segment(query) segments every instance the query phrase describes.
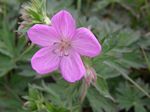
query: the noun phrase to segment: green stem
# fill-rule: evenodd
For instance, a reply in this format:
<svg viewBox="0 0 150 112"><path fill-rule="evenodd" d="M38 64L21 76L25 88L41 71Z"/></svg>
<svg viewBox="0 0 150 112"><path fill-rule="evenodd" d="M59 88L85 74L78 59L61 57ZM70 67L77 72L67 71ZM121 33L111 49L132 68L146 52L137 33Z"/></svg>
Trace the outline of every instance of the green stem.
<svg viewBox="0 0 150 112"><path fill-rule="evenodd" d="M3 84L5 88L8 92L9 93L13 95L11 96L14 96L18 101L22 103L22 101L18 95L17 96L16 92L13 91L9 85L8 78L8 76L7 76L3 79L5 80L5 84Z"/></svg>
<svg viewBox="0 0 150 112"><path fill-rule="evenodd" d="M123 76L134 85L140 90L149 98L150 98L150 96L148 92L147 92L140 86L134 81L129 77L128 78L127 74L124 74L122 73Z"/></svg>
<svg viewBox="0 0 150 112"><path fill-rule="evenodd" d="M31 50L34 46L32 43L20 56L16 59L15 58L15 62L21 59L25 54Z"/></svg>
<svg viewBox="0 0 150 112"><path fill-rule="evenodd" d="M79 14L80 14L82 2L82 0L78 0L77 3L77 9Z"/></svg>
<svg viewBox="0 0 150 112"><path fill-rule="evenodd" d="M108 63L110 62L104 61L105 64L115 69L119 72L120 72L122 76L130 82L141 91L149 98L150 98L150 96L148 92L147 92L134 81L124 72L114 65L112 67L112 64Z"/></svg>
<svg viewBox="0 0 150 112"><path fill-rule="evenodd" d="M149 6L148 8L149 3L148 0L145 0L146 10L146 12L149 16Z"/></svg>
<svg viewBox="0 0 150 112"><path fill-rule="evenodd" d="M82 104L86 96L86 95L88 88L87 84L86 83L84 79L83 82L83 86L82 84L83 87L80 99L80 103Z"/></svg>
<svg viewBox="0 0 150 112"><path fill-rule="evenodd" d="M142 52L145 59L146 63L148 67L149 72L150 70L150 63L146 54L143 48L141 47Z"/></svg>

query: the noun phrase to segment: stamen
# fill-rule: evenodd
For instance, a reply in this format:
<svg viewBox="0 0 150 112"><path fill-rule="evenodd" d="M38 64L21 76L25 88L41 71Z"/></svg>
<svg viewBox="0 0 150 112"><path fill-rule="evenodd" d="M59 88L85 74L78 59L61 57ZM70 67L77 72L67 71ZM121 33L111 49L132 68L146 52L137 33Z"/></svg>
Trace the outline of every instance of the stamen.
<svg viewBox="0 0 150 112"><path fill-rule="evenodd" d="M54 47L53 53L54 51L54 53L59 55L60 56L68 56L69 54L69 53L71 46L70 41L64 40L59 41L61 42L57 42L53 43Z"/></svg>

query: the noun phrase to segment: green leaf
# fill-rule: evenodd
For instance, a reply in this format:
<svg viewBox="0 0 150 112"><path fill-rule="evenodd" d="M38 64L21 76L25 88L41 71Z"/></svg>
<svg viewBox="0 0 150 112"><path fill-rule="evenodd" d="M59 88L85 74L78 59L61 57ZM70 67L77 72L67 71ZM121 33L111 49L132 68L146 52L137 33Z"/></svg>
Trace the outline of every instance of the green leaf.
<svg viewBox="0 0 150 112"><path fill-rule="evenodd" d="M102 111L111 112L116 112L117 111L116 108L115 104L113 103L109 100L99 94L98 91L97 91L93 88L91 88L88 90L87 97L93 110L93 112L104 112Z"/></svg>
<svg viewBox="0 0 150 112"><path fill-rule="evenodd" d="M135 105L135 109L134 107L135 112L147 112L145 108L143 107L145 106L143 106L139 104L140 105Z"/></svg>
<svg viewBox="0 0 150 112"><path fill-rule="evenodd" d="M46 107L48 111L49 112L69 112L69 111L63 108L58 108L58 107L53 105L49 103L48 104L47 102Z"/></svg>
<svg viewBox="0 0 150 112"><path fill-rule="evenodd" d="M114 98L110 95L107 83L105 79L101 77L97 77L97 79L96 84L93 84L94 86L97 90L97 91L101 92L99 93L101 94L105 97L110 99L114 101Z"/></svg>
<svg viewBox="0 0 150 112"><path fill-rule="evenodd" d="M138 112L144 112L147 110L143 109L145 108L143 107L147 105L143 104L143 100L144 96L143 98L144 95L140 92L133 86L126 82L124 83L120 83L119 87L117 88L118 94L117 93L117 98L119 105L121 108L121 109L125 109L128 110L132 107L134 107L135 111Z"/></svg>
<svg viewBox="0 0 150 112"><path fill-rule="evenodd" d="M150 97L149 93L140 86L128 76L126 72L118 66L115 65L115 64L105 61L105 65L106 63L109 67L110 66L119 72L120 72L120 73L125 79L129 81L142 92L149 98L150 98Z"/></svg>
<svg viewBox="0 0 150 112"><path fill-rule="evenodd" d="M0 54L0 63L1 61L0 68L0 77L4 76L5 75L14 68L16 67L16 66L10 58L4 55Z"/></svg>

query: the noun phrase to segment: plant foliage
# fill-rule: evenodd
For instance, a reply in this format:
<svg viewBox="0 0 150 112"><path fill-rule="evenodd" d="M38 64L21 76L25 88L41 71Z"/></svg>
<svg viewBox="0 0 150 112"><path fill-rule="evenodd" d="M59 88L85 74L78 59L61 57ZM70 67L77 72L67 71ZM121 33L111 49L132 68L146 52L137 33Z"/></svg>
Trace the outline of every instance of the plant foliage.
<svg viewBox="0 0 150 112"><path fill-rule="evenodd" d="M6 0L1 0L0 3L0 74L0 111L5 112L77 112L84 111L87 109L92 111L90 112L121 112L119 111L127 112L131 111L138 112L150 112L150 88L149 84L150 78L149 74L150 72L150 35L148 31L150 30L150 13L149 15L150 3L148 0L77 0L33 0L29 1L17 0L10 1ZM32 69L30 65L30 60L32 56L39 48L30 43L26 34L27 30L33 25L38 23L45 24L50 24L50 20L53 14L62 9L67 9L73 14L77 21L78 27L82 26L90 28L94 33L102 46L102 54L92 59L87 59L90 63L90 67L94 69L97 75L97 80L89 85L87 85L85 77L79 82L72 84L70 84L62 79L60 74L56 71L45 76L38 76Z"/></svg>

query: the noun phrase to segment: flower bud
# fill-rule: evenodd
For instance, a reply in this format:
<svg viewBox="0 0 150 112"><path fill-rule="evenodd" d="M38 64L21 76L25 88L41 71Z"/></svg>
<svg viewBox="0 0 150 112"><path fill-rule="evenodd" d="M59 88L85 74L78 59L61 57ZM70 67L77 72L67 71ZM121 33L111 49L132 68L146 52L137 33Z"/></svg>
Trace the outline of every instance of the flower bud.
<svg viewBox="0 0 150 112"><path fill-rule="evenodd" d="M86 65L86 70L85 81L88 86L90 86L91 83L95 84L96 83L96 79L97 79L96 73L94 69L88 65Z"/></svg>

